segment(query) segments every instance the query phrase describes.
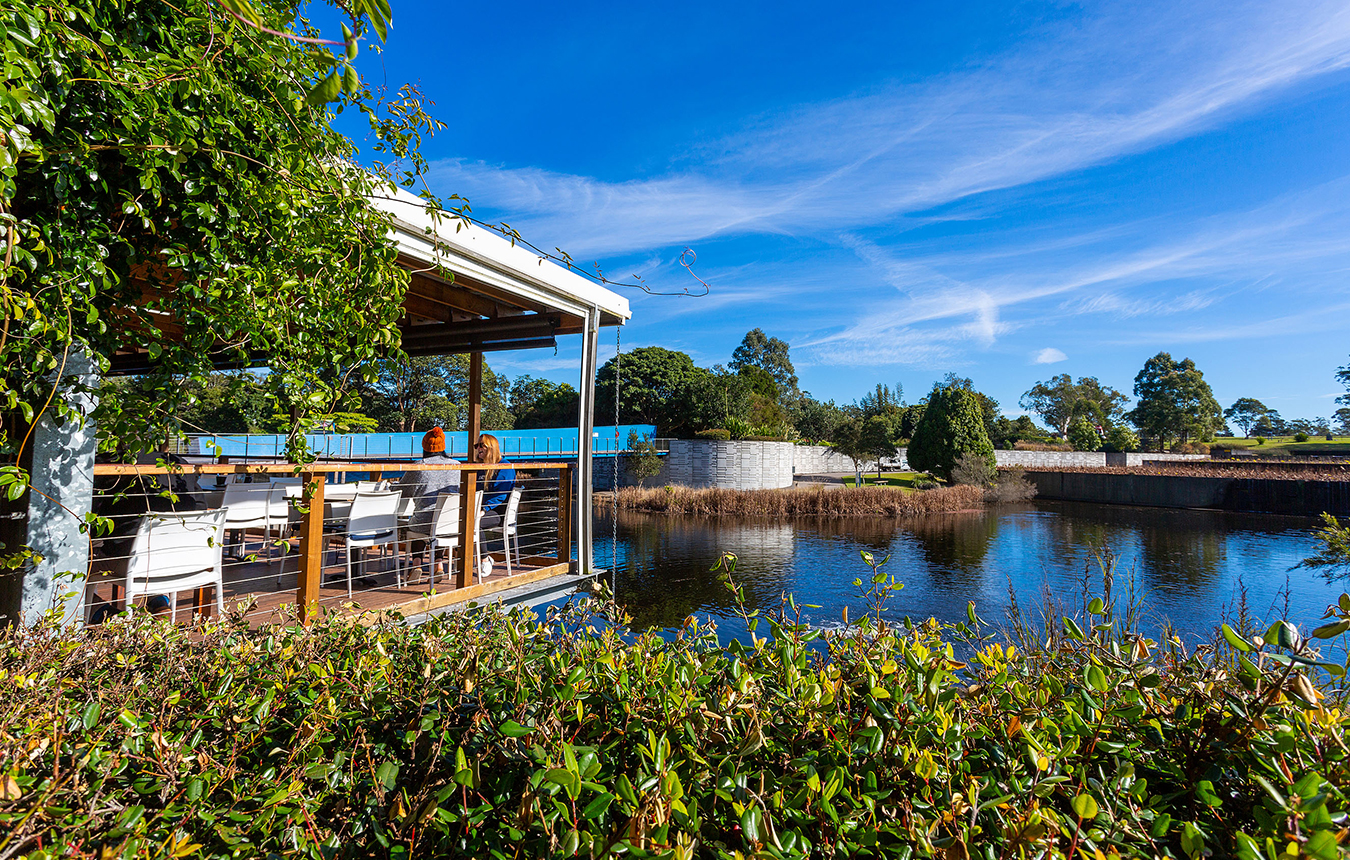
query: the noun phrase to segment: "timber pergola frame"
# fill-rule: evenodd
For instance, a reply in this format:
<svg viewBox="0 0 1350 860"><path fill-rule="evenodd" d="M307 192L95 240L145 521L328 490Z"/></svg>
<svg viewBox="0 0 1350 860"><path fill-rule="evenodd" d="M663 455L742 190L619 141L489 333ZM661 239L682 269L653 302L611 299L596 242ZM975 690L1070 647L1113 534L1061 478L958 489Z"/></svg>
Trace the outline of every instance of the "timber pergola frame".
<svg viewBox="0 0 1350 860"><path fill-rule="evenodd" d="M631 316L628 300L573 271L542 257L488 229L473 225L452 213L428 211L427 201L401 189L386 188L386 194L370 198L373 206L390 216L399 265L411 273L399 326L403 350L410 356L470 354L467 428L471 462L474 444L481 432L481 383L484 352L556 347L558 335L582 335L579 373L578 458L573 481L577 493L572 517L577 545L576 573L591 573L593 564L591 519L595 390L599 328L624 324ZM150 359L145 347L129 343L111 356L110 374L138 373L148 370ZM165 332L172 334L173 321L164 320ZM256 356L258 364L266 364L266 356ZM474 471L466 471L466 480L473 481Z"/></svg>

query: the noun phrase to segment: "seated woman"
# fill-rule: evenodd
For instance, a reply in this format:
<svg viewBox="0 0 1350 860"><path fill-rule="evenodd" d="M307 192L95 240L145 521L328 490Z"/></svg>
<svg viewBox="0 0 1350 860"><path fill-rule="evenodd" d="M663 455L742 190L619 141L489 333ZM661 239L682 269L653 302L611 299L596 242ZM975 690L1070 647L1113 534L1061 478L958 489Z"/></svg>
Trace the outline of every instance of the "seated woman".
<svg viewBox="0 0 1350 860"><path fill-rule="evenodd" d="M481 434L475 447L476 461L489 464L501 464L501 467L485 473L482 507L483 513L480 523L481 529L500 529L504 520L507 504L510 495L515 486L515 469L508 463L503 463L498 438L488 434Z"/></svg>

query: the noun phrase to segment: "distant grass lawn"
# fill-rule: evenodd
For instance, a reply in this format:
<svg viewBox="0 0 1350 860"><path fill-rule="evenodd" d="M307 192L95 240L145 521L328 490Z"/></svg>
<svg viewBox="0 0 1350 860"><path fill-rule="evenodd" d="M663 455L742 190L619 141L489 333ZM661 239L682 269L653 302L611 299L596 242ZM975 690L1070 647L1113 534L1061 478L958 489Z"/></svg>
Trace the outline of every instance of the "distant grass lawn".
<svg viewBox="0 0 1350 860"><path fill-rule="evenodd" d="M1237 448L1238 447L1249 448L1259 455L1263 452L1275 450L1286 451L1295 457L1301 454L1350 455L1350 437L1339 436L1330 441L1322 437L1312 437L1308 442L1298 443L1290 435L1282 437L1268 437L1263 445L1258 445L1256 438L1222 437L1216 439L1216 444Z"/></svg>
<svg viewBox="0 0 1350 860"><path fill-rule="evenodd" d="M888 486L911 492L916 491L915 482L921 479L929 479L925 473L915 472L882 472L882 479L878 482L875 472L863 474L863 486ZM855 478L844 478L845 485L851 488L856 486Z"/></svg>

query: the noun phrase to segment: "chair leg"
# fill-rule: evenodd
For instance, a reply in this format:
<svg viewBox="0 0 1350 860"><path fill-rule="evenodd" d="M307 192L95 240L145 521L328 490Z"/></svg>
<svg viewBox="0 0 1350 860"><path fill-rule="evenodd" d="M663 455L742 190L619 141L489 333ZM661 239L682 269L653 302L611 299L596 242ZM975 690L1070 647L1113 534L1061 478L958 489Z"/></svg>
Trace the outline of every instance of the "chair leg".
<svg viewBox="0 0 1350 860"><path fill-rule="evenodd" d="M508 579L512 574L512 565L511 552L510 537L507 533L505 528L502 529L502 540Z"/></svg>
<svg viewBox="0 0 1350 860"><path fill-rule="evenodd" d="M353 599L352 577L351 546L347 545L345 549L346 563L346 574L347 592L349 600Z"/></svg>

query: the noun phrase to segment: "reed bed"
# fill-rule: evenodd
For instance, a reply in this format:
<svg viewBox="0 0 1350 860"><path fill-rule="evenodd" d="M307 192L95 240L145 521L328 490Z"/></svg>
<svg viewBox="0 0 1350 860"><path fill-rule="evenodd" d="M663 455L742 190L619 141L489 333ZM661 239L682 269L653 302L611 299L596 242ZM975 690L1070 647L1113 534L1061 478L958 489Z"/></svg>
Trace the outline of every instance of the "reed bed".
<svg viewBox="0 0 1350 860"><path fill-rule="evenodd" d="M984 505L985 495L983 489L967 486L954 486L912 493L881 487L849 488L834 490L811 488L744 490L709 488L664 487L651 489L623 488L617 493L619 509L661 514L790 518L795 517L814 517L837 518L859 516L899 517L977 509Z"/></svg>

